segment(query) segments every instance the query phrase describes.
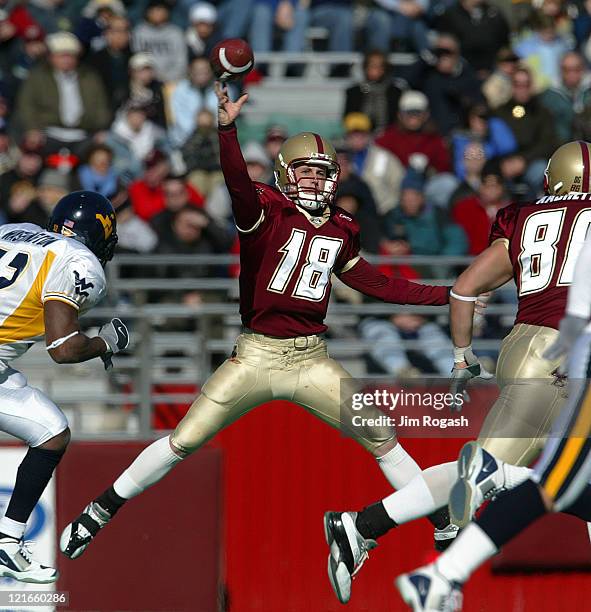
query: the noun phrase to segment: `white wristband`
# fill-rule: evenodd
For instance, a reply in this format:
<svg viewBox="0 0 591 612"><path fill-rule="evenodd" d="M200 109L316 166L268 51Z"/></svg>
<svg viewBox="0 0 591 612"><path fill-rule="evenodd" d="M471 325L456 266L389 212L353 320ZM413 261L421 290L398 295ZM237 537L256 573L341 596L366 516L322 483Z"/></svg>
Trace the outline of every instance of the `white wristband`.
<svg viewBox="0 0 591 612"><path fill-rule="evenodd" d="M462 296L455 293L454 291L450 289L450 296L458 300L466 302L475 302L479 299L476 297Z"/></svg>
<svg viewBox="0 0 591 612"><path fill-rule="evenodd" d="M56 340L46 347L46 350L52 350L62 345L67 341L76 335L80 333L79 331L74 331L68 335L63 337Z"/></svg>
<svg viewBox="0 0 591 612"><path fill-rule="evenodd" d="M468 345L467 347L455 347L454 345L454 362L456 363L460 363L465 361L465 353L472 350L472 346Z"/></svg>

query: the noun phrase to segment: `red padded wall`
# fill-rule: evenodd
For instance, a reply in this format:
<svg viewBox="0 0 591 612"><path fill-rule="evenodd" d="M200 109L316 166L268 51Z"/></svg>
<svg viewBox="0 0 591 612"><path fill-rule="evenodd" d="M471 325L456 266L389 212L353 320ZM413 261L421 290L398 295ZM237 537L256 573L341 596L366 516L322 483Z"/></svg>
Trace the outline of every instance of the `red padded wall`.
<svg viewBox="0 0 591 612"><path fill-rule="evenodd" d="M323 537L322 518L325 509L359 509L391 491L372 457L360 447L297 407L285 402L275 402L256 409L224 432L213 442L224 449L225 533L226 576L232 612L392 612L406 610L393 586L396 574L422 564L432 548L432 530L427 520L406 525L384 537L355 582L351 601L345 608L334 598L326 574L327 549ZM584 573L560 573L537 575L493 576L488 566L477 573L466 589L465 612L554 612L560 610L591 610L591 575ZM405 447L424 468L456 457L463 440L413 439L403 441ZM557 528L548 535L566 547L571 546L564 532ZM581 523L578 530L567 532L588 544L585 526ZM532 555L545 554L543 547Z"/></svg>
<svg viewBox="0 0 591 612"><path fill-rule="evenodd" d="M84 611L193 612L212 612L216 610L221 571L221 522L222 511L221 488L221 451L207 447L190 461L180 464L173 473L124 507L81 558L71 561L59 553L59 589L70 592L70 610ZM79 514L89 500L104 490L146 445L137 443L73 443L67 451L58 471L57 518L58 530Z"/></svg>
<svg viewBox="0 0 591 612"><path fill-rule="evenodd" d="M261 406L219 435L213 442L160 483L127 506L82 558L73 562L61 558L59 587L71 591L72 610L168 610L172 612L216 612L215 592L220 564L227 587L230 612L394 612L406 610L392 585L396 574L422 564L432 548L432 530L427 520L404 526L384 537L355 582L351 602L344 608L334 598L326 576L326 554L321 517L326 509L358 509L390 492L389 486L369 453L299 408L282 401ZM590 610L591 575L579 572L492 576L489 565L478 572L466 588L465 607L466 612L555 612L559 610ZM139 451L141 444L72 445L59 472L58 527L70 520L91 497L102 490ZM517 554L534 559L549 555L552 548L570 550L576 542L580 559L588 545L585 526L571 521L566 531L560 519L552 519L551 532L536 543L517 548ZM455 458L463 440L415 439L402 441L422 467ZM222 534L216 525L223 513Z"/></svg>

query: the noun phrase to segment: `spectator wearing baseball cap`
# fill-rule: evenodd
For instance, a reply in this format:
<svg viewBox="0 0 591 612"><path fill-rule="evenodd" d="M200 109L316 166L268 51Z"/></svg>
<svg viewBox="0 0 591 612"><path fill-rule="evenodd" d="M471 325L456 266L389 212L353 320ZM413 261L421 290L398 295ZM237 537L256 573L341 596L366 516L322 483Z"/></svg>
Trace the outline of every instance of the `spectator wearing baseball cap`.
<svg viewBox="0 0 591 612"><path fill-rule="evenodd" d="M430 120L429 102L425 94L417 90L407 90L400 96L397 122L386 129L376 140L377 145L385 148L398 158L405 168L411 167L425 173L428 177L426 188L431 203L446 207L450 196L457 186L458 180L451 173L451 157L447 144Z"/></svg>
<svg viewBox="0 0 591 612"><path fill-rule="evenodd" d="M147 111L149 118L161 127L167 129L167 119L165 110L163 84L157 78L155 72L155 60L152 53L140 52L135 54L130 58L129 65L129 92L130 98L137 99L141 99L149 103Z"/></svg>
<svg viewBox="0 0 591 612"><path fill-rule="evenodd" d="M450 154L444 141L430 121L429 103L425 94L417 90L407 90L401 95L398 108L397 122L388 127L376 140L376 144L385 148L397 157L406 168L410 165L411 156L419 153L426 157L427 161L426 168L438 172L448 172L451 168Z"/></svg>
<svg viewBox="0 0 591 612"><path fill-rule="evenodd" d="M83 47L75 35L67 32L60 32L49 35L45 40L49 51L49 62L38 65L32 70L23 84L19 93L17 107L21 123L25 131L36 130L45 132L49 150L55 150L65 146L74 149L82 147L93 134L108 127L111 115L107 96L101 79L91 67L79 63L79 56Z"/></svg>
<svg viewBox="0 0 591 612"><path fill-rule="evenodd" d="M186 40L191 58L204 55L208 56L213 48L221 39L220 34L216 27L218 19L217 9L214 5L208 2L199 2L190 9L189 18L190 24L186 32Z"/></svg>
<svg viewBox="0 0 591 612"><path fill-rule="evenodd" d="M370 118L362 113L354 112L348 114L344 119L344 127L346 132L345 141L349 151L352 165L355 173L365 181L371 190L379 214L383 215L398 204L400 193L400 184L404 174L404 168L398 158L384 148L374 144L372 135Z"/></svg>

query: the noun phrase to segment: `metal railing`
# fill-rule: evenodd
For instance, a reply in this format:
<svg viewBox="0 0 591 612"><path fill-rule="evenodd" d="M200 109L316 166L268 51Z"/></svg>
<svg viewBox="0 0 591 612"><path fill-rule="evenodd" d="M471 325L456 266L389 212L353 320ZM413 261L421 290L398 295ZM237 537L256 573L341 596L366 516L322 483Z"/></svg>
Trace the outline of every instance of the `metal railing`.
<svg viewBox="0 0 591 612"><path fill-rule="evenodd" d="M104 436L150 438L154 433L152 427L154 407L163 404L189 404L195 393L169 385L201 385L213 370L231 351L240 327L235 279L219 277L178 279L147 277L126 278L122 274L135 268L145 271L157 266L209 266L217 270L239 261L235 255L159 256L119 255L108 266L109 293L106 302L85 315L84 325L91 328L117 315L130 325L132 342L127 352L114 358L115 369L106 374L99 360L76 365L60 366L52 362L40 344L15 363L35 386L42 388L69 416L74 434L78 438ZM437 316L438 322L446 324L448 309L432 306L408 306L378 303L349 304L333 302L329 306L327 324L347 330L347 337L335 337L328 342L331 355L356 367L374 345L357 337L355 327L360 317L389 315L405 312ZM467 257L370 257L374 263L399 263L450 268L467 265L472 259ZM212 301L194 305L166 302L169 292L185 290L212 295ZM513 304L491 304L488 309L489 315L503 315L509 320L516 312ZM498 350L499 340L483 338L474 340L475 350ZM402 342L405 349L419 348L417 341ZM149 303L149 292L157 292L159 303ZM436 281L442 284L452 283L450 278Z"/></svg>
<svg viewBox="0 0 591 612"><path fill-rule="evenodd" d="M334 52L319 52L309 51L301 53L270 52L264 53L260 52L256 54L256 60L258 64L264 64L268 66L268 79L285 84L285 71L291 65L297 64L303 67L301 78L311 81L321 81L329 75L331 66L338 65L348 65L352 67L352 78L361 78L362 70L363 54L355 52L350 53ZM388 57L391 66L408 66L418 59L415 53L398 53L390 53Z"/></svg>

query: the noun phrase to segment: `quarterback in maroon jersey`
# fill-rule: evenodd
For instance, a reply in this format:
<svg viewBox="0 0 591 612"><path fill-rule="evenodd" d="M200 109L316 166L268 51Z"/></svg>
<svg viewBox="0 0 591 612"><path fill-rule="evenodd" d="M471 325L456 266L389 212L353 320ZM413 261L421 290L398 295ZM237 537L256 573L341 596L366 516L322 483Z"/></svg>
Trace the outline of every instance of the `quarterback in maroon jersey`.
<svg viewBox="0 0 591 612"><path fill-rule="evenodd" d="M499 211L491 231L489 247L460 275L450 293L451 333L455 348L451 392L462 392L469 379L484 373L471 348L474 304L478 295L495 289L514 279L518 295L518 311L513 329L502 342L496 373L501 393L486 417L478 441L466 444L457 461L431 467L401 490L359 512L328 512L325 517L325 528L332 553L329 557L329 577L337 596L343 602L342 590L350 594L350 576L359 569L367 556L354 554L351 541L359 551L394 527L426 515L449 501L451 520L450 530L465 526L483 501L526 480L532 472L527 468L543 448L551 425L564 405L566 394L558 369L562 358L545 359L544 353L557 339L559 322L565 310L568 288L572 282L575 263L591 224L591 144L584 142L571 142L559 148L550 159L546 172L546 195L533 203L511 204ZM413 595L415 587L408 580L404 582L405 596L419 602L420 594Z"/></svg>
<svg viewBox="0 0 591 612"><path fill-rule="evenodd" d="M171 436L160 439L144 450L107 491L91 502L62 533L60 548L70 558L77 558L122 504L159 480L177 464L222 429L256 406L273 399L287 399L302 406L332 426L347 429L340 383L352 379L342 366L329 357L322 334L326 329L324 322L331 289L331 274L336 274L346 284L370 296L392 303L444 305L448 303L448 288L423 285L386 277L359 256L359 226L347 212L333 205L339 174L335 150L328 141L315 133L301 133L287 140L281 148L275 166L276 188L251 181L239 146L234 122L247 98L243 96L236 102L230 101L226 89L218 85L219 111L218 115L221 165L230 195L241 247L240 310L244 327L232 355L205 383L201 393ZM378 426L354 432L356 439L375 456L382 471L394 488L401 488L419 473L420 469L397 441L393 428ZM446 513L438 513L431 518L436 527L447 526Z"/></svg>

